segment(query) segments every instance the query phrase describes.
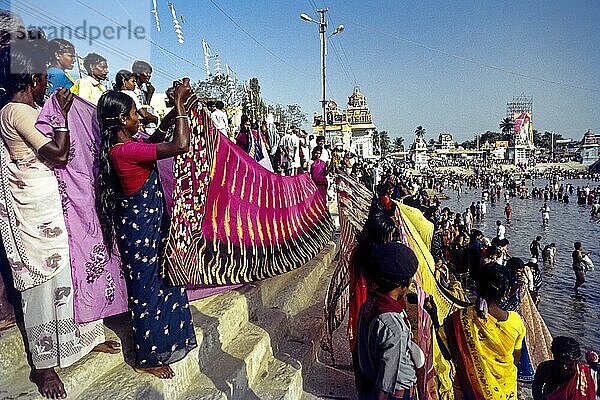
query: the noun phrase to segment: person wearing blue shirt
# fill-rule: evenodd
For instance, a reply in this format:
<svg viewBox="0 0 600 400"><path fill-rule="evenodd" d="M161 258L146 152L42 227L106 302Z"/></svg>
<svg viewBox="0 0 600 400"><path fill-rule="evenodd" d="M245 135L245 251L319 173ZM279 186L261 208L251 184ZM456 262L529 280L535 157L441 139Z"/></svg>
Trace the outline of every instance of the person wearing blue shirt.
<svg viewBox="0 0 600 400"><path fill-rule="evenodd" d="M57 38L50 41L49 45L52 56L50 66L47 71L47 80L48 84L47 89L47 94L49 95L59 88L65 88L70 89L73 85L75 81L66 70L72 70L76 59L75 46L71 43L64 39Z"/></svg>

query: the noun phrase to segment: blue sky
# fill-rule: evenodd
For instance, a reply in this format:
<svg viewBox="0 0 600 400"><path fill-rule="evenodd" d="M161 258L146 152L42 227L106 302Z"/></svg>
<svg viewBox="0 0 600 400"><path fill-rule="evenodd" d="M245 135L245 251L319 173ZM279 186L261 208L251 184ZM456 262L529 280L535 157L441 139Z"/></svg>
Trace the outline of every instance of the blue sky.
<svg viewBox="0 0 600 400"><path fill-rule="evenodd" d="M329 39L327 96L344 105L357 83L366 96L379 130L386 130L394 137L400 135L411 141L415 126L424 125L430 138L443 131L452 133L457 141L473 138L474 133L498 129L498 124L505 115L506 102L522 93L534 96L533 128L543 131L552 130L578 140L588 128L600 134L600 1L491 2L469 1L408 1L300 0L292 1L172 0L179 15L183 15L184 45L178 44L166 0L157 0L162 32L155 29L151 0L36 0L0 0L0 8L10 8L21 14L27 25L55 26L59 25L108 27L118 24L144 27L146 37L177 56L169 55L145 39L103 39L90 46L87 40L72 38L79 54L95 51L108 57L112 78L119 68L130 68L132 59L147 59L158 69L153 79L158 89L165 89L171 76L189 75L195 80L205 78L201 41L204 37L216 54L236 71L239 79L259 78L264 98L271 103L298 103L309 116L319 109L320 87L320 51L317 25L302 22L298 17L301 12L316 16L314 6L329 8L329 33L339 24L345 24L345 32Z"/></svg>

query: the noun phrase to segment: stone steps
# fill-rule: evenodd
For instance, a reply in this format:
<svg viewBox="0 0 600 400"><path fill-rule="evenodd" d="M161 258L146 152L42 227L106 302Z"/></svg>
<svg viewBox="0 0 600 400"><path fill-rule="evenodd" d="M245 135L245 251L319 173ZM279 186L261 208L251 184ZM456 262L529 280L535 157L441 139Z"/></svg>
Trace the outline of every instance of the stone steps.
<svg viewBox="0 0 600 400"><path fill-rule="evenodd" d="M334 256L335 246L332 242L313 260L295 271L235 290L190 303L199 346L185 358L172 366L176 374L173 380L160 380L148 374L139 374L123 361L123 355L91 354L66 370L58 370L71 399L113 400L118 399L162 399L167 400L190 399L301 399L303 395L303 369L312 363L313 350L301 345L302 351L308 349L309 356L298 353L298 358L280 353L280 342L286 342L289 337L288 327L295 329L296 320L304 315L306 308L314 303L316 298L324 299L326 284L322 279ZM0 334L0 367L0 398L14 398L31 399L38 398L36 387L28 381L29 368L26 363L20 333L15 328ZM121 338L126 338L127 324L119 322L112 326ZM131 359L126 348L125 359ZM116 336L107 330L111 339ZM286 349L295 342L283 345Z"/></svg>
<svg viewBox="0 0 600 400"><path fill-rule="evenodd" d="M121 355L112 355L104 353L91 353L68 368L63 370L57 368L57 372L61 378L66 389L70 396L75 398L96 381L99 377L98 371L106 371L111 369L122 363L123 359ZM29 381L30 367L27 365L22 341L20 343L23 360L20 360L14 365L3 371L5 375L0 380L0 399L43 399L38 394L36 386ZM117 336L108 334L107 338L115 340Z"/></svg>

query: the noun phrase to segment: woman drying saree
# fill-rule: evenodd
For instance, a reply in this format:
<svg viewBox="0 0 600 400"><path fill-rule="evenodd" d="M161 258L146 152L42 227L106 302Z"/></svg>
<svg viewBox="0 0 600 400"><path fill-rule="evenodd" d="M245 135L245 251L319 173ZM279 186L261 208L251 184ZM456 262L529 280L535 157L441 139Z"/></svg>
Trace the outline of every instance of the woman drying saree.
<svg viewBox="0 0 600 400"><path fill-rule="evenodd" d="M68 237L65 224L57 180L54 174L54 167L64 167L68 161L70 142L67 116L73 97L66 88L58 93L60 112L53 126L54 139L48 138L33 126L39 113L35 103L42 101L46 87L46 74L37 71L45 71L46 55L37 45L24 40L0 52L0 86L4 88L0 118L0 129L3 138L0 148L0 229L11 270L15 288L21 292L24 322L33 368L30 378L38 387L41 394L48 398L65 398L66 394L63 384L53 368L68 367L93 350L117 353L119 344L111 341L105 343L102 321L78 324L74 318L73 293Z"/></svg>
<svg viewBox="0 0 600 400"><path fill-rule="evenodd" d="M175 107L164 119L156 133L144 143L133 138L137 131L139 121L133 100L124 93L109 91L99 99L98 116L103 135L98 183L97 209L108 248L112 248L112 238L116 240L125 271L125 279L127 284L135 349L135 369L139 372L148 372L162 379L172 378L175 374L169 365L184 358L197 345L185 288L167 286L158 272L163 253L169 223L164 196L158 176L156 161L186 152L189 144L188 123L184 103L190 94L189 79L175 89ZM163 142L165 129L175 120L175 132L172 142Z"/></svg>
<svg viewBox="0 0 600 400"><path fill-rule="evenodd" d="M496 264L488 264L482 268L477 287L480 296L476 305L455 312L448 317L443 326L438 329L438 341L446 358L451 359L455 366L456 374L454 388L456 399L473 400L489 400L516 399L517 387L517 371L516 362L519 358L525 332L523 323L518 313L505 311L499 308L498 303L507 293L509 286L509 279L503 267ZM430 300L426 306L434 322L434 326L438 326L436 311Z"/></svg>

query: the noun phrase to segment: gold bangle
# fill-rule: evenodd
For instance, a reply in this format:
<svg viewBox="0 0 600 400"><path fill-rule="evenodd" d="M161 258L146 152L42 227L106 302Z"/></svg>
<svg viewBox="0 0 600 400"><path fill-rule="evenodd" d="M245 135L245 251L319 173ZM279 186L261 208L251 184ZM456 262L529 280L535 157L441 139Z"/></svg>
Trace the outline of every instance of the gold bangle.
<svg viewBox="0 0 600 400"><path fill-rule="evenodd" d="M179 115L175 117L175 119L182 118L186 118L187 120L188 116L186 115Z"/></svg>

